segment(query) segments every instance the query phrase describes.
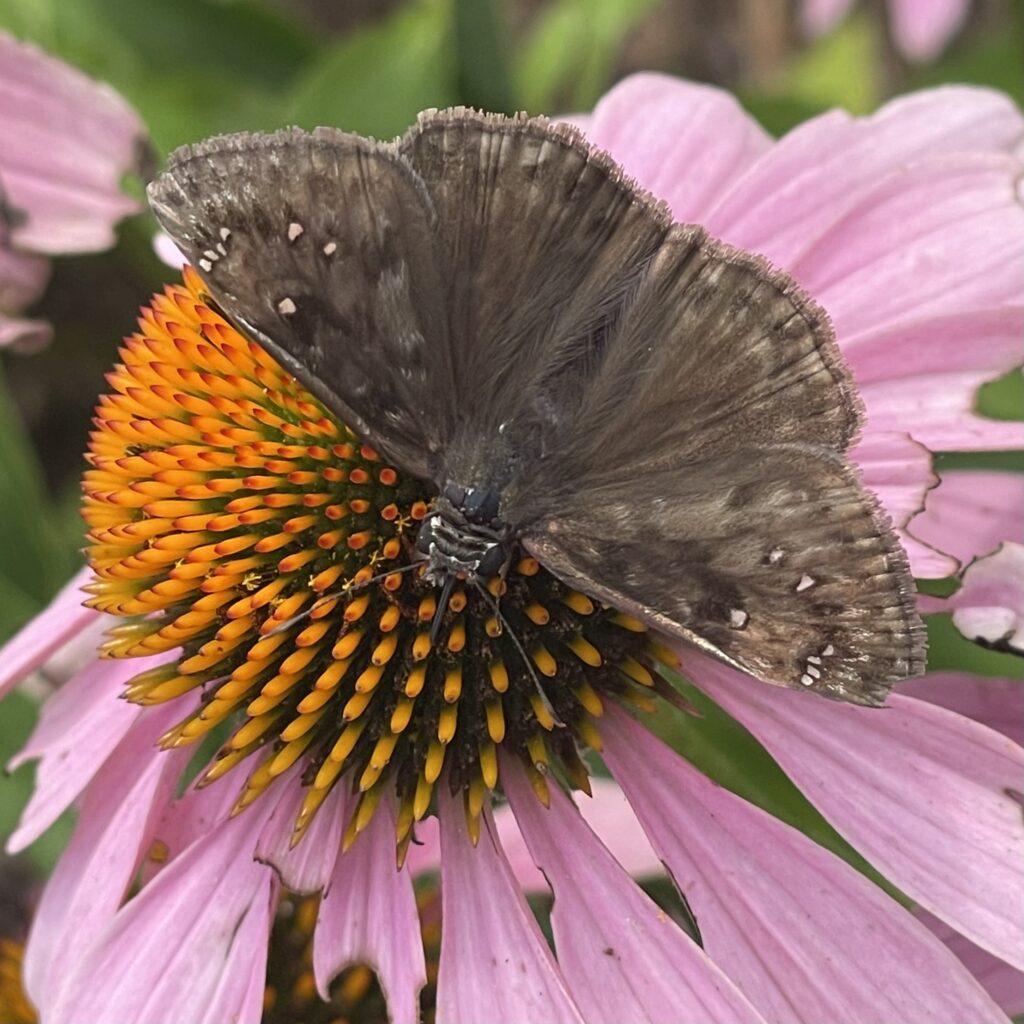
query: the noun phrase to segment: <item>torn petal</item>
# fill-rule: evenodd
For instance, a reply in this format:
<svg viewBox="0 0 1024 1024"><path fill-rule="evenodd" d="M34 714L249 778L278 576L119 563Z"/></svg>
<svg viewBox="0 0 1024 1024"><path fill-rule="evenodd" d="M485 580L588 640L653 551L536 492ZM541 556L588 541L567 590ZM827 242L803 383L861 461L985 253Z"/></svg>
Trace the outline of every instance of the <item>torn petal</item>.
<svg viewBox="0 0 1024 1024"><path fill-rule="evenodd" d="M343 969L355 963L366 963L375 970L388 1005L391 1024L416 1024L419 1020L419 991L426 982L426 967L415 898L410 871L396 868L394 811L390 798L383 799L372 820L347 853L340 855L320 906L314 935L313 968L321 998L327 999L331 982ZM343 806L332 812L323 807L319 813L344 813ZM314 838L307 833L302 845Z"/></svg>
<svg viewBox="0 0 1024 1024"><path fill-rule="evenodd" d="M552 923L559 965L587 1024L662 1024L670 1020L685 1024L739 1024L764 1020L697 944L633 882L588 827L570 800L556 787L551 787L551 807L541 805L518 765L506 760L502 770L503 784L531 854L551 884L555 898Z"/></svg>
<svg viewBox="0 0 1024 1024"><path fill-rule="evenodd" d="M524 899L496 837L493 821L488 811L483 812L479 842L474 848L468 835L461 799L453 798L441 787L439 797L442 851L442 939L437 992L437 1024L465 1024L480 1017L481 1007L487 1007L487 1018L507 1024L583 1024L583 1018L572 999L537 924Z"/></svg>

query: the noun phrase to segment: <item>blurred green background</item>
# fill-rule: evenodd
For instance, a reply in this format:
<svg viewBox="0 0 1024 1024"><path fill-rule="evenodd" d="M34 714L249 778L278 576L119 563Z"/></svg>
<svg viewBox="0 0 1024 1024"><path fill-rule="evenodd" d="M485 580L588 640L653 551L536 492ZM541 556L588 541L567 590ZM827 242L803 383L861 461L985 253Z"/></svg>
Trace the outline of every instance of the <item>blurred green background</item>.
<svg viewBox="0 0 1024 1024"><path fill-rule="evenodd" d="M385 137L399 133L422 108L462 103L498 110L552 113L585 110L616 80L636 69L655 69L726 86L776 135L834 105L865 113L895 93L944 81L995 85L1024 105L1024 0L976 0L967 24L939 59L926 66L908 66L892 43L882 2L864 1L831 34L812 42L802 37L791 0L184 0L0 0L0 25L115 86L142 113L160 157L176 146L218 132L327 124ZM79 476L92 407L121 337L132 328L137 308L174 273L155 259L151 244L155 222L143 213L123 223L118 246L106 254L57 260L50 288L33 313L56 324L55 342L41 354L0 358L0 641L40 609L77 566L83 528L77 514ZM669 728L673 738L712 774L840 850L840 842L735 724L710 712L697 733L684 720ZM940 620L933 627L933 663L996 675L1021 675L1021 661L973 647ZM0 707L0 760L5 761L23 741L37 712L34 699L17 694ZM0 836L10 831L31 786L31 768L0 784ZM1018 378L1009 377L986 392L983 408L993 415L1020 417L1024 395ZM45 869L67 836L63 823L28 852L29 862ZM992 465L1023 470L1020 453L985 457L940 457L940 465Z"/></svg>

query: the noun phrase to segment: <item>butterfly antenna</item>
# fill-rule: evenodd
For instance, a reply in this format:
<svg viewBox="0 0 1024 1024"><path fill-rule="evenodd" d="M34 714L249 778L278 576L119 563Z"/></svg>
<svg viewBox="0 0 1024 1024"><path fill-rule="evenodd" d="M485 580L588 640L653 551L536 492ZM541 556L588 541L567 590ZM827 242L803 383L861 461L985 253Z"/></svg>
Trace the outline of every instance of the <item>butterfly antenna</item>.
<svg viewBox="0 0 1024 1024"><path fill-rule="evenodd" d="M441 591L433 618L430 631L430 641L431 647L436 643L450 599L457 578L453 573L449 573L446 577Z"/></svg>
<svg viewBox="0 0 1024 1024"><path fill-rule="evenodd" d="M361 590L392 575L403 574L420 568L425 560L420 560L398 569L394 569L376 575L366 580L346 586L320 596L309 608L278 625L265 636L269 637L274 636L291 628L295 625L311 617L314 612L324 603L344 594Z"/></svg>
<svg viewBox="0 0 1024 1024"><path fill-rule="evenodd" d="M537 693L545 708L552 718L556 726L564 728L564 723L559 717L546 693L534 666L518 636L502 613L498 602L482 583L474 579L474 584L483 599L493 612L501 625L502 631L507 633L522 659L534 684Z"/></svg>

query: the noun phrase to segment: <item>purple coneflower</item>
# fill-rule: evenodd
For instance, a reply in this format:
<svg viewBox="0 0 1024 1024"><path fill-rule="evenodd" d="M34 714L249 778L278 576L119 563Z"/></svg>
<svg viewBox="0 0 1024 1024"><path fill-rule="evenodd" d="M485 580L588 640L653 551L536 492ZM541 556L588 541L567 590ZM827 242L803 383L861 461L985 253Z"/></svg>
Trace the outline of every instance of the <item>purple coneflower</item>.
<svg viewBox="0 0 1024 1024"><path fill-rule="evenodd" d="M20 314L41 296L49 276L49 256L105 250L115 243L114 224L140 206L121 192L121 179L128 171L137 169L146 156L145 129L136 112L111 88L88 78L83 73L0 30L0 347L37 348L49 342L52 328L42 321L23 318Z"/></svg>
<svg viewBox="0 0 1024 1024"><path fill-rule="evenodd" d="M916 62L926 62L936 58L962 27L970 9L971 0L887 0L890 31L894 42L905 58ZM854 0L803 0L800 13L802 25L808 34L814 36L829 31L854 7Z"/></svg>
<svg viewBox="0 0 1024 1024"><path fill-rule="evenodd" d="M3 651L4 678L10 686L83 632L104 630L102 653L51 698L20 760L39 759L36 792L10 845L20 850L75 801L79 825L40 902L25 956L25 980L44 1024L214 1024L261 1019L269 946L281 892L323 893L313 934L312 975L322 995L351 963L372 965L395 1024L415 1022L427 973L412 867L440 864L442 933L435 1005L440 1024L571 1022L1005 1022L999 1006L930 928L837 855L709 779L651 733L649 715L668 712L656 680L669 662L752 733L839 832L911 901L1000 961L1024 967L1024 832L1017 800L1024 753L1008 736L930 701L896 694L884 710L863 709L761 685L690 650L670 650L639 623L561 584L530 557L513 564L502 606L541 674L559 682L573 728L568 740L518 665L473 654L495 624L453 594L454 623L435 648L428 642L435 606L401 569L402 535L425 515L430 497L351 433L207 302L192 271L145 308L98 407L85 484L91 572L82 574ZM1024 424L991 422L973 412L976 388L1021 361L1023 216L1018 188L1023 117L1004 97L978 89L942 89L897 100L866 120L827 113L774 142L725 93L660 77L640 75L617 86L580 125L684 220L786 267L830 313L868 410L857 460L903 534L916 575L946 576L977 550L942 551L913 537L913 521L934 484L930 450L1021 447ZM686 929L641 889L555 779L586 794L598 751L691 909L700 933ZM504 848L508 814L554 894L553 952L540 930ZM384 575L379 586L337 594L338 581ZM430 844L435 827L439 848L406 857L417 833ZM510 811L492 807L499 784ZM93 609L79 607L83 582Z"/></svg>

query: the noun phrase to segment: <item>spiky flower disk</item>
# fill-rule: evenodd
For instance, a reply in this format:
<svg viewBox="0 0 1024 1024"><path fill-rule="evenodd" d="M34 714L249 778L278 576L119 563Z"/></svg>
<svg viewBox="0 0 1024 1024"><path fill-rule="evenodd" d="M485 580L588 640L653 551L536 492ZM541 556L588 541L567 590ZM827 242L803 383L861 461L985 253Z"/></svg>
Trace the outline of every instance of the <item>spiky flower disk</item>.
<svg viewBox="0 0 1024 1024"><path fill-rule="evenodd" d="M89 559L96 575L89 605L128 620L110 630L102 652L112 658L168 652L167 665L134 677L126 698L148 706L200 690L196 710L163 737L167 747L192 743L212 733L228 733L202 781L213 781L244 761L250 773L238 807L247 806L278 776L301 763L309 788L295 828L299 837L333 787L341 782L359 794L346 842L367 826L382 795L390 788L398 795L398 848L408 843L414 821L427 814L438 779L463 793L471 835L490 791L499 784L498 746L520 758L544 801L549 771L575 787L588 787L581 748L601 748L596 722L608 697L647 706L655 659L668 657L636 622L566 587L529 557L519 557L506 577L489 585L510 628L506 632L479 593L456 589L435 645L429 641L437 594L410 565L413 541L434 496L426 483L404 476L356 437L255 344L238 333L207 301L197 276L186 269L184 287L169 287L145 309L108 380L113 391L99 401L84 482ZM515 633L533 664L531 672L509 633Z"/></svg>

